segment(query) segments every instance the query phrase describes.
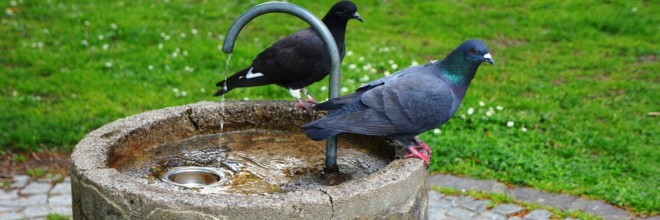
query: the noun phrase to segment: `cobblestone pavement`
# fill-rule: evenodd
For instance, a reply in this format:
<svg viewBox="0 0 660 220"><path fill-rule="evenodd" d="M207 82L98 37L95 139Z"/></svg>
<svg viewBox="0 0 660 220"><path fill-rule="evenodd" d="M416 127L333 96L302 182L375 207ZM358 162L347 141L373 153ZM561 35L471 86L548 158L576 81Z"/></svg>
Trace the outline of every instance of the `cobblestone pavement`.
<svg viewBox="0 0 660 220"><path fill-rule="evenodd" d="M71 206L72 202L70 184L68 176L63 182L52 184L47 180L32 180L27 176L19 175L14 177L9 189L0 190L0 219L46 219L48 214L53 213L65 216L72 216ZM505 193L518 200L556 207L562 210L580 210L597 215L605 219L639 219L630 215L625 211L600 201L587 200L571 196L549 194L529 188L507 188L504 184L493 181L487 181L444 175L434 175L428 180L431 186L449 187L458 189ZM514 204L499 204L490 208L491 200L480 200L467 196L459 196L445 195L432 190L429 194L429 220L456 219L521 220L544 220L552 218L552 213L542 209L526 210L522 207ZM650 220L660 220L660 216L641 218L641 219Z"/></svg>

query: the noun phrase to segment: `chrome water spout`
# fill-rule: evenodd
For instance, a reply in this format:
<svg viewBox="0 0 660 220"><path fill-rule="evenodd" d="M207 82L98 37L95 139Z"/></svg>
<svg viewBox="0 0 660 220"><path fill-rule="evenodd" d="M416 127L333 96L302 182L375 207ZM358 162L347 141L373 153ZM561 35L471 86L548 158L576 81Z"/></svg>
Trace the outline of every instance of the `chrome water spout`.
<svg viewBox="0 0 660 220"><path fill-rule="evenodd" d="M311 26L319 35L321 39L325 44L330 56L331 64L331 70L329 78L329 98L334 98L339 97L340 77L339 71L340 65L340 58L337 46L331 33L323 22L306 9L294 4L282 2L267 2L255 6L249 9L237 18L232 25L226 35L223 44L222 50L226 53L232 53L235 41L239 33L246 24L253 19L263 14L274 12L284 13L293 15L303 20ZM338 168L336 160L337 150L335 137L327 138L326 151L326 158L325 162L324 173L334 173L338 172Z"/></svg>

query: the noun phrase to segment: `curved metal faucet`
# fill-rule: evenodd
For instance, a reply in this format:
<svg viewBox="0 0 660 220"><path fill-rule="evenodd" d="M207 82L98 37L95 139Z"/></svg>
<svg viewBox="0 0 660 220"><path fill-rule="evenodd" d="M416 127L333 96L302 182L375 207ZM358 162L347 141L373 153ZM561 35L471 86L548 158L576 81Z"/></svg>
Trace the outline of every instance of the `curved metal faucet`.
<svg viewBox="0 0 660 220"><path fill-rule="evenodd" d="M334 98L339 97L339 89L340 77L339 73L340 67L340 58L337 46L331 33L323 22L306 9L294 4L282 2L267 2L255 6L249 9L237 18L232 25L226 35L223 44L222 50L226 53L232 53L235 41L242 28L251 20L263 14L274 12L287 13L295 16L307 22L319 35L325 44L330 56L331 64L331 70L329 78L329 98ZM326 151L326 157L324 173L334 173L338 172L338 167L336 161L336 137L327 138Z"/></svg>

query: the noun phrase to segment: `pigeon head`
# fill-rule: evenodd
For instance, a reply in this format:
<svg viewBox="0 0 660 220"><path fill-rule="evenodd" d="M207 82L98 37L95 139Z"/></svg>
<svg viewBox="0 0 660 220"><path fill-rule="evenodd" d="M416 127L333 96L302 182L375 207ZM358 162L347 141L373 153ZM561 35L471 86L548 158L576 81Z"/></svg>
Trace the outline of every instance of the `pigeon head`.
<svg viewBox="0 0 660 220"><path fill-rule="evenodd" d="M365 22L363 20L357 12L357 7L353 2L347 1L341 1L333 5L333 6L328 13L324 19L328 18L333 17L338 20L347 21L351 19L355 19L361 22Z"/></svg>
<svg viewBox="0 0 660 220"><path fill-rule="evenodd" d="M483 42L479 40L467 40L460 45L456 50L461 53L466 60L471 63L479 65L483 62L487 62L494 65L494 61L490 53L487 45Z"/></svg>

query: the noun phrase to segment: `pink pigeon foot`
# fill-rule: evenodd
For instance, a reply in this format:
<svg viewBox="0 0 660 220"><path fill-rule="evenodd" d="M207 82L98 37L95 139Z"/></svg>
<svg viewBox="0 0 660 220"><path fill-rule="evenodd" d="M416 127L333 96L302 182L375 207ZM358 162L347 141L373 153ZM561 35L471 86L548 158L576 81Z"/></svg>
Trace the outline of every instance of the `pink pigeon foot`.
<svg viewBox="0 0 660 220"><path fill-rule="evenodd" d="M297 99L297 102L295 103L295 107L298 108L306 110L311 116L312 113L312 109L314 106L314 104L307 102L302 101L301 99Z"/></svg>
<svg viewBox="0 0 660 220"><path fill-rule="evenodd" d="M419 147L420 147L427 152L429 156L432 155L432 151L431 148L420 139L417 137L415 137L415 139L418 143Z"/></svg>
<svg viewBox="0 0 660 220"><path fill-rule="evenodd" d="M424 161L425 164L428 169L430 162L430 154L424 147L420 146L411 146L408 148L411 153L404 156L404 158L418 158Z"/></svg>
<svg viewBox="0 0 660 220"><path fill-rule="evenodd" d="M307 95L307 96L306 102L307 100L307 102L312 104L315 105L319 103L312 97L313 96Z"/></svg>

